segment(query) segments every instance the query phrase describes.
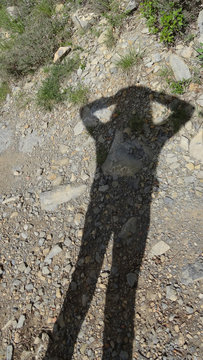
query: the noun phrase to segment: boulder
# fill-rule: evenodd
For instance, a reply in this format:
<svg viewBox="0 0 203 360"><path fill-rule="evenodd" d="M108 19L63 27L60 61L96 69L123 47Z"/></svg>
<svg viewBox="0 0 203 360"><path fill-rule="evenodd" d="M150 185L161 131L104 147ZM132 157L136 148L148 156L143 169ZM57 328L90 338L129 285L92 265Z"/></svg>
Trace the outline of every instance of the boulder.
<svg viewBox="0 0 203 360"><path fill-rule="evenodd" d="M191 74L189 69L187 65L185 63L182 58L175 54L171 54L169 58L169 62L174 74L176 80L179 81L187 80L191 78Z"/></svg>
<svg viewBox="0 0 203 360"><path fill-rule="evenodd" d="M77 28L80 30L86 30L90 28L96 21L96 17L94 13L90 13L84 14L82 11L82 9L78 9L72 16L72 20L76 28Z"/></svg>
<svg viewBox="0 0 203 360"><path fill-rule="evenodd" d="M60 47L56 52L54 56L54 58L53 62L55 63L60 60L71 51L71 47L67 46L65 47Z"/></svg>
<svg viewBox="0 0 203 360"><path fill-rule="evenodd" d="M194 136L190 143L190 154L193 158L202 162L203 162L203 130L200 130L195 137Z"/></svg>

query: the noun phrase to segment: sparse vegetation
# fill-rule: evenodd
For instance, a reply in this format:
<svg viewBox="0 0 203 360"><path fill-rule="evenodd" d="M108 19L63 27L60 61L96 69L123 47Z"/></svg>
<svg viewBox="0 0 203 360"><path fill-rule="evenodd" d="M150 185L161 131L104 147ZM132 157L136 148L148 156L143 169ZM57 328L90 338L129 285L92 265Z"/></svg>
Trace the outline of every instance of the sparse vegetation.
<svg viewBox="0 0 203 360"><path fill-rule="evenodd" d="M171 43L174 41L176 34L182 30L185 25L184 20L184 16L182 11L182 7L181 7L175 2L171 2L152 0L150 1L146 0L141 3L141 12L143 16L147 19L147 24L151 32L155 34L159 32L160 34L160 41L167 43Z"/></svg>
<svg viewBox="0 0 203 360"><path fill-rule="evenodd" d="M196 48L196 52L198 53L198 59L201 65L202 68L203 66L203 43L200 43L200 46Z"/></svg>
<svg viewBox="0 0 203 360"><path fill-rule="evenodd" d="M1 85L0 83L0 103L1 103L6 99L7 95L9 92L10 91L8 83L5 81L4 82L3 81Z"/></svg>
<svg viewBox="0 0 203 360"><path fill-rule="evenodd" d="M111 48L115 46L116 42L116 41L114 34L112 26L111 28L110 26L107 30L105 37L105 39L104 44L105 44L107 48Z"/></svg>
<svg viewBox="0 0 203 360"><path fill-rule="evenodd" d="M50 73L46 80L42 84L42 85L37 94L37 104L47 110L51 110L55 104L61 102L67 98L67 91L61 91L61 83L62 79L67 78L70 74L70 73L78 68L80 64L80 61L78 57L76 57L66 61L62 64L54 65L50 68ZM49 71L48 67L44 71Z"/></svg>
<svg viewBox="0 0 203 360"><path fill-rule="evenodd" d="M3 15L3 17L0 24L3 29L8 30L8 36L1 41L1 48L2 52L1 57L1 61L5 70L9 73L16 76L23 75L35 70L40 66L52 60L54 53L63 41L70 35L70 31L67 27L68 21L68 16L65 11L63 17L54 16L55 4L53 0L39 0L36 2L30 1L27 3L23 0L19 4L19 13L26 14L26 18L21 16L14 20L7 14L5 7L2 6L0 10Z"/></svg>
<svg viewBox="0 0 203 360"><path fill-rule="evenodd" d="M78 85L74 87L70 87L65 91L67 95L69 101L75 105L82 105L86 103L88 96L88 88L81 84L78 84Z"/></svg>
<svg viewBox="0 0 203 360"><path fill-rule="evenodd" d="M164 78L170 89L173 94L176 94L183 95L187 88L190 83L190 80L175 81L173 77L173 73L171 69L167 67L163 67L159 74L162 78Z"/></svg>
<svg viewBox="0 0 203 360"><path fill-rule="evenodd" d="M131 50L125 55L121 56L121 59L117 61L116 65L122 69L123 71L127 71L135 65L137 65L139 63L143 56L141 52L137 52L133 49L129 49Z"/></svg>

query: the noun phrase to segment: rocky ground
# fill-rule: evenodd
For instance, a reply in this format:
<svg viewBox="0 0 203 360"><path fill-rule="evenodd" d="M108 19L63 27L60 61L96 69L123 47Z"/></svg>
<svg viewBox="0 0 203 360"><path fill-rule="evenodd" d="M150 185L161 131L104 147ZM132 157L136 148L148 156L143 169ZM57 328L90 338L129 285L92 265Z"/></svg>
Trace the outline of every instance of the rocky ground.
<svg viewBox="0 0 203 360"><path fill-rule="evenodd" d="M124 289L136 287L133 350L132 359L202 359L201 335L202 323L201 311L203 295L201 286L202 274L201 242L202 238L202 196L203 176L202 106L203 106L201 69L194 48L200 34L196 23L192 30L196 38L186 45L182 41L169 50L157 41L155 37L149 34L144 21L135 11L132 16L126 20L115 48L109 50L103 43L103 33L97 38L94 33L95 28L103 29L104 19L83 34L76 28L72 42L82 49L80 56L86 67L72 74L71 78L63 83L64 87L80 81L90 89L89 102L105 97L114 96L120 89L137 86L138 92L143 88L169 93L165 79L158 74L164 66L171 67L177 80L188 77L191 81L186 93L177 97L195 107L192 116L172 137L168 136L156 162L156 184L148 171L153 167L154 159L157 155L157 138L151 138L149 126L145 128L147 136L137 135L128 122L117 136L117 144L110 127L108 136L99 133L98 139L101 149L96 158L94 139L81 120L79 108L66 102L50 112L45 112L36 108L34 97L45 75L42 71L13 85L12 91L1 109L0 129L0 145L1 261L0 266L1 288L1 342L0 359L15 360L45 359L47 348L55 335L51 335L61 309L75 269L80 249L86 214L90 200L92 182L98 180L98 198L101 204L95 204L95 214L100 212L111 195L111 189L118 187L122 204L127 203L137 208L141 222L146 205L151 201L150 222L145 251L140 269L138 283L135 269L126 275ZM75 345L73 359L102 359L105 297L112 261L113 233L104 256L94 295L81 328ZM143 59L126 73L114 65L117 59L128 52L132 47L143 54ZM122 212L114 207L116 225L125 240L130 232L133 237L134 226L130 221L132 214L128 211ZM96 117L106 125L116 111L112 105L102 109L88 108L86 118L94 122ZM150 111L156 128L166 117L166 105L157 102L152 92L150 99L152 103ZM122 349L114 342L109 343L109 359L131 359L126 349L129 340L127 335ZM129 97L123 105L132 116L131 102L135 112L141 112L140 107L145 107L145 97L141 102ZM103 167L98 155L103 157L104 151L107 157ZM150 188L152 200L146 200ZM124 175L125 187L119 185ZM61 354L53 359L66 359ZM168 96L167 104L175 100ZM126 180L130 190L126 194ZM129 203L131 198L136 200L133 205ZM137 156L141 148L144 155ZM136 168L138 159L141 169ZM88 263L88 257L81 260ZM135 199L133 193L139 194Z"/></svg>

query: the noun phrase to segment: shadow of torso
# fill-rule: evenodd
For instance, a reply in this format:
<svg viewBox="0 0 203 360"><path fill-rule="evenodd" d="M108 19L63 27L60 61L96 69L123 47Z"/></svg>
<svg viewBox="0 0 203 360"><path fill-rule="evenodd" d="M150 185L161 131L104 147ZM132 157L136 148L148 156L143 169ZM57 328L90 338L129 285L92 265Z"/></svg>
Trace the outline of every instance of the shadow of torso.
<svg viewBox="0 0 203 360"><path fill-rule="evenodd" d="M150 208L152 192L158 188L156 173L159 154L166 141L177 132L184 123L189 120L192 113L192 106L174 97L154 92L147 88L135 86L120 90L115 96L98 100L81 109L81 118L95 141L97 160L97 167L94 180L91 189L91 199L86 216L82 242L77 264L60 314L55 326L45 359L72 359L74 348L78 335L94 294L97 281L100 274L105 254L110 240L113 242L112 257L112 264L107 266L108 282L106 294L104 321L103 352L102 359L132 359L134 331L135 297L138 278L146 243L150 220ZM164 106L170 113L160 125L153 125L151 101ZM102 111L114 105L110 120L105 123L99 121L96 115L102 116ZM102 157L107 154L106 160Z"/></svg>

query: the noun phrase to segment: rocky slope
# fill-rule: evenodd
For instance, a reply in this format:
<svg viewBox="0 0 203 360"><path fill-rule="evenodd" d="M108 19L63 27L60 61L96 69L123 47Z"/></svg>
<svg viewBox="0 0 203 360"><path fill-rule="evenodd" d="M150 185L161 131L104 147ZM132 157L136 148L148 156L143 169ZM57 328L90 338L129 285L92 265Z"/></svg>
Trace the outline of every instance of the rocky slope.
<svg viewBox="0 0 203 360"><path fill-rule="evenodd" d="M89 106L81 110L67 102L46 113L36 107L34 98L44 76L43 70L15 84L2 107L0 123L0 143L1 263L0 267L1 285L1 307L2 343L0 359L71 359L71 348L75 344L72 359L102 359L102 352L105 359L187 359L202 360L201 336L202 278L201 248L202 230L202 190L203 180L202 161L203 157L201 68L198 62L195 45L202 33L200 13L198 24L194 24L195 39L187 45L181 42L169 50L149 33L144 21L136 10L132 16L125 20L115 48L108 49L104 44L105 20L97 19L93 26L82 34L76 20L73 44L81 48L80 59L86 66L73 73L69 80L64 80L63 87L80 82L89 88ZM191 79L184 95L172 96L164 78L160 76L160 70L164 67L172 68L176 80ZM142 54L142 59L126 73L115 63L132 48ZM176 130L163 125L173 112L177 116L177 107L187 111L182 113ZM86 16L76 13L80 20L92 25L93 14L85 12ZM132 121L136 116L141 117L145 125L140 131ZM70 319L74 330L78 327L77 341L72 340ZM100 37L95 37L95 29L101 31Z"/></svg>

